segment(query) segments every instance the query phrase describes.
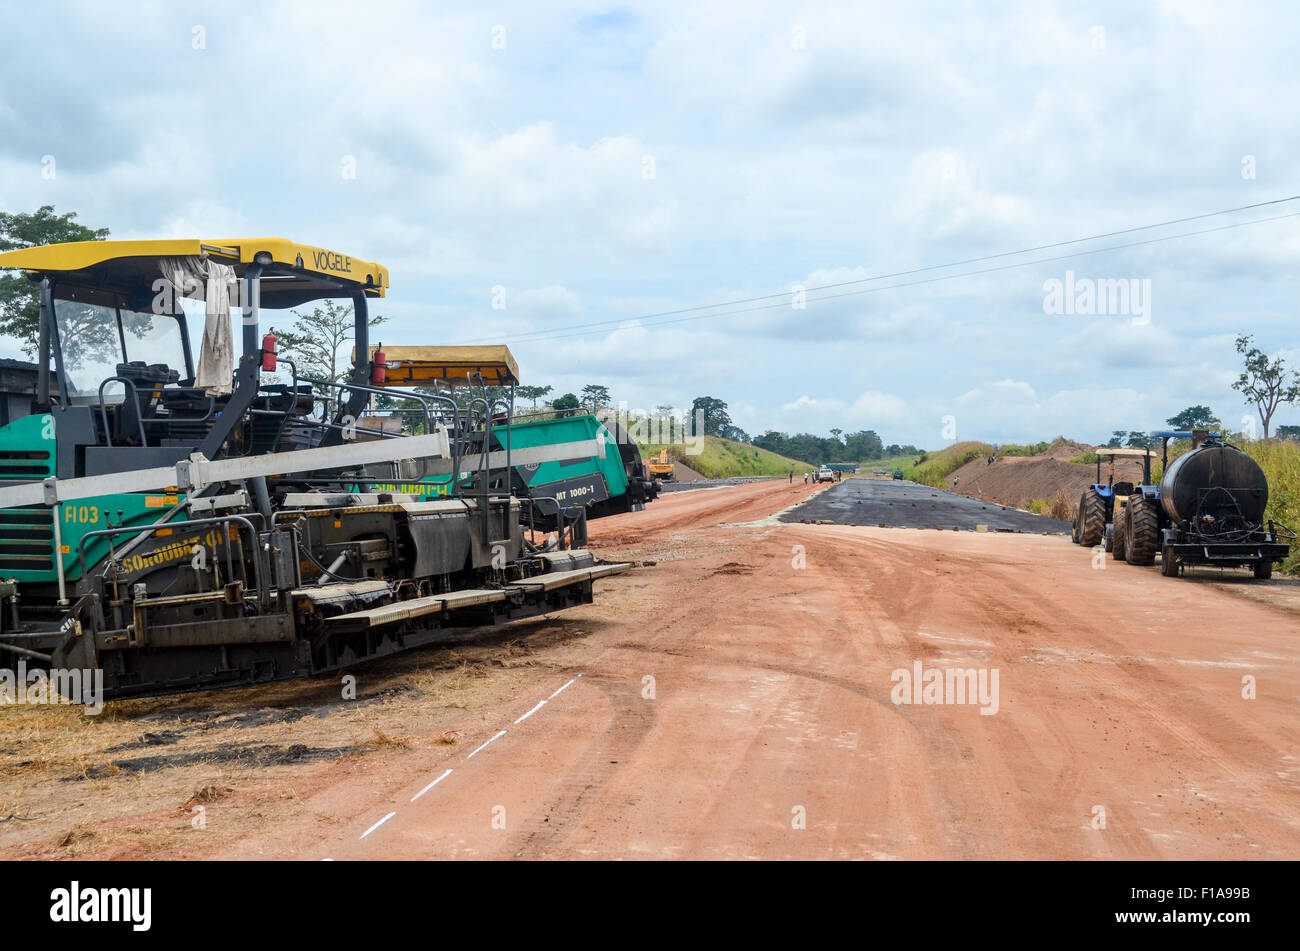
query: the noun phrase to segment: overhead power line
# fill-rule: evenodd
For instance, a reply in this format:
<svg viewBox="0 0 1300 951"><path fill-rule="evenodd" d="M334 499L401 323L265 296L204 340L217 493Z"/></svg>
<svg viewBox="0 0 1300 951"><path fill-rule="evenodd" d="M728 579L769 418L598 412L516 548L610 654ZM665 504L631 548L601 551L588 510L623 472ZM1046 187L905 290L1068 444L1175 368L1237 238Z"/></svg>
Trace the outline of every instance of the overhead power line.
<svg viewBox="0 0 1300 951"><path fill-rule="evenodd" d="M653 327L700 319L748 313L790 306L791 289L780 292L670 310L610 319L529 332L506 338L511 342L525 342L544 339L563 339L587 334L605 328L615 328L630 322L648 322ZM832 283L803 287L805 294L949 269L1161 228L1300 200L1300 194L1288 197L1077 238L949 262ZM1205 234L1224 231L1299 216L1300 213L1288 213L1138 241L1009 264L847 292L806 298L809 303L854 296L1054 262L1074 257L1120 250ZM747 304L780 299L778 303L750 308L719 310Z"/></svg>

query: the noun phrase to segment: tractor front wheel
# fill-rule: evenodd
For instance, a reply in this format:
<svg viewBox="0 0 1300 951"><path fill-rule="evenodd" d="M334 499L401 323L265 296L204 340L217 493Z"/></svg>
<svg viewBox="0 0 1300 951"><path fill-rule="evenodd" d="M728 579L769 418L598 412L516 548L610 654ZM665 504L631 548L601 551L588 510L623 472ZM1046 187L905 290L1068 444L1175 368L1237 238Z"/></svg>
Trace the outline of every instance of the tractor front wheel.
<svg viewBox="0 0 1300 951"><path fill-rule="evenodd" d="M1266 580L1272 578L1273 566L1273 562L1268 560L1255 563L1254 568L1254 578L1262 580Z"/></svg>
<svg viewBox="0 0 1300 951"><path fill-rule="evenodd" d="M1079 516L1079 543L1091 548L1104 540L1106 521L1106 512L1105 501L1094 487L1089 487L1081 498Z"/></svg>
<svg viewBox="0 0 1300 951"><path fill-rule="evenodd" d="M1111 555L1117 561L1126 561L1125 554L1128 528L1127 523L1128 507L1124 506L1117 511L1112 527L1112 540Z"/></svg>
<svg viewBox="0 0 1300 951"><path fill-rule="evenodd" d="M1159 540L1157 515L1153 503L1138 493L1129 499L1126 519L1129 526L1129 532L1126 542L1126 562L1132 565L1144 566L1153 564Z"/></svg>

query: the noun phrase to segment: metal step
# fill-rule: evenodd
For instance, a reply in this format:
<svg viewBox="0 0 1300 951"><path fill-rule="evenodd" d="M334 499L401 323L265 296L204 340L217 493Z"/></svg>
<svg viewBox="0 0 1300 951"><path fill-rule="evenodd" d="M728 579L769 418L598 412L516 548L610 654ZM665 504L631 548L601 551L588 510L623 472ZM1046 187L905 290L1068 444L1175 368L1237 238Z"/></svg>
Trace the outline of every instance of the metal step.
<svg viewBox="0 0 1300 951"><path fill-rule="evenodd" d="M627 562L559 572L551 572L511 584L505 589L469 589L402 601L365 610L339 615L326 619L327 628L337 630L364 630L443 612L503 601L508 597L510 589L521 589L525 591L549 591L623 572L632 567Z"/></svg>
<svg viewBox="0 0 1300 951"><path fill-rule="evenodd" d="M360 611L339 615L326 619L327 628L343 630L363 630L452 610L505 600L508 592L498 589L469 589L412 599Z"/></svg>
<svg viewBox="0 0 1300 951"><path fill-rule="evenodd" d="M437 613L443 611L443 603L441 597L427 597L402 601L370 609L339 615L326 619L326 626L333 629L354 629L361 630L398 622L421 616Z"/></svg>
<svg viewBox="0 0 1300 951"><path fill-rule="evenodd" d="M624 572L631 567L631 563L619 563L555 572L550 572L512 583L509 587L548 591L574 584Z"/></svg>

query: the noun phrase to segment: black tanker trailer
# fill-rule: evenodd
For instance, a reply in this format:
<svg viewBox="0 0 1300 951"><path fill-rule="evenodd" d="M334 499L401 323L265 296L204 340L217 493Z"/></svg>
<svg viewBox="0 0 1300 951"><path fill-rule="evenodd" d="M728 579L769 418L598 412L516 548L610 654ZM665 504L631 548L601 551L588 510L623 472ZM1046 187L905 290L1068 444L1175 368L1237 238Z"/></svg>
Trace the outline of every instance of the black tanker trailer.
<svg viewBox="0 0 1300 951"><path fill-rule="evenodd" d="M1165 467L1159 486L1142 486L1125 508L1126 560L1132 564L1151 564L1157 551L1161 554L1161 569L1164 576L1177 577L1181 566L1202 564L1220 567L1251 567L1257 579L1271 578L1273 566L1287 558L1295 532L1264 517L1270 492L1264 472L1247 453L1210 437Z"/></svg>

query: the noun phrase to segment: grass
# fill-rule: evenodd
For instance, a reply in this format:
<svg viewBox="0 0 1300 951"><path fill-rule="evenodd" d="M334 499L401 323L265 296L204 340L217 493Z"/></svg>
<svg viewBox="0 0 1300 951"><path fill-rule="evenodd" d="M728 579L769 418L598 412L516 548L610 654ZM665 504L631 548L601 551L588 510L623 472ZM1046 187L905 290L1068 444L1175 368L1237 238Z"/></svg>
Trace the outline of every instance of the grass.
<svg viewBox="0 0 1300 951"><path fill-rule="evenodd" d="M788 476L792 471L800 479L803 472L813 470L817 467L808 462L796 460L753 446L716 437L705 436L700 446L701 452L696 455L687 455L687 444L641 444L642 455L648 456L667 448L669 457L699 472L707 478L725 478L749 476Z"/></svg>
<svg viewBox="0 0 1300 951"><path fill-rule="evenodd" d="M1044 454L1052 444L1044 441L1034 444L1023 445L1013 444L1005 444L999 448L999 454L1003 456L1015 456L1030 457Z"/></svg>
<svg viewBox="0 0 1300 951"><path fill-rule="evenodd" d="M1267 477L1269 488L1269 501L1266 511L1266 518L1274 520L1300 533L1300 443L1276 440L1265 442L1263 440L1237 444L1259 464ZM1300 572L1300 550L1293 546L1291 554L1282 566L1282 570L1291 573Z"/></svg>
<svg viewBox="0 0 1300 951"><path fill-rule="evenodd" d="M920 483L936 487L944 487L946 478L959 468L974 459L985 458L994 454L994 447L986 443L973 441L956 443L936 453L925 453L903 468L905 478Z"/></svg>
<svg viewBox="0 0 1300 951"><path fill-rule="evenodd" d="M1075 507L1067 497L1064 489L1060 489L1052 499L1033 499L1024 505L1025 509L1035 514L1068 521L1074 519Z"/></svg>

